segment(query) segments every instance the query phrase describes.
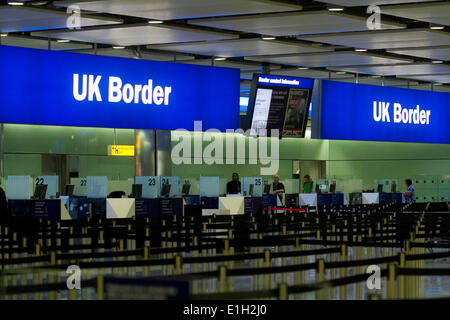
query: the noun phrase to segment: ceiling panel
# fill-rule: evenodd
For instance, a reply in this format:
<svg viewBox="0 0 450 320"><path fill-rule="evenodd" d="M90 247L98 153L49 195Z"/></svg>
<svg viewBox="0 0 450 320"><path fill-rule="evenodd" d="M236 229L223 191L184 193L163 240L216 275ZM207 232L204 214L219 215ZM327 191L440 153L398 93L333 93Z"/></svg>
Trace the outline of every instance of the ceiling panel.
<svg viewBox="0 0 450 320"><path fill-rule="evenodd" d="M435 3L415 4L408 5L387 7L382 9L383 14L386 14L416 20L430 22L438 24L446 25L450 25L450 2L446 1L446 2Z"/></svg>
<svg viewBox="0 0 450 320"><path fill-rule="evenodd" d="M308 78L319 79L329 79L333 80L338 79L354 79L354 75L350 74L336 74L335 72L331 72L319 70L313 70L309 69L307 70L303 70L295 68L289 69L284 69L271 72L271 74L288 76Z"/></svg>
<svg viewBox="0 0 450 320"><path fill-rule="evenodd" d="M416 80L433 82L446 83L450 83L450 73L447 74L433 75L412 76L403 76L402 78L414 79Z"/></svg>
<svg viewBox="0 0 450 320"><path fill-rule="evenodd" d="M67 6L71 4L78 5L82 10L86 10L133 16L152 19L167 20L186 18L193 18L215 16L221 16L241 14L249 14L273 12L280 12L296 10L301 10L303 7L273 1L243 0L191 0L187 1L173 0L94 0L89 0L85 1L64 1L60 3L56 3L57 6Z"/></svg>
<svg viewBox="0 0 450 320"><path fill-rule="evenodd" d="M196 60L183 61L183 63L200 65L221 67L239 69L243 71L248 71L259 72L261 69L260 65L256 63L248 62L231 61L227 60L223 61L219 60L219 61L216 60L212 61L212 59L194 59Z"/></svg>
<svg viewBox="0 0 450 320"><path fill-rule="evenodd" d="M417 48L412 48L393 50L389 50L389 52L397 54L413 56L427 58L436 60L440 60L449 61L450 59L450 46L438 46L440 47Z"/></svg>
<svg viewBox="0 0 450 320"><path fill-rule="evenodd" d="M347 6L361 6L378 5L399 4L412 3L437 1L435 0L324 0L320 2L324 2L338 5Z"/></svg>
<svg viewBox="0 0 450 320"><path fill-rule="evenodd" d="M355 52L331 52L329 53L305 54L298 55L270 56L246 57L248 60L283 64L300 66L313 67L336 66L365 65L376 64L388 64L403 63L410 60L405 59L386 57L372 54Z"/></svg>
<svg viewBox="0 0 450 320"><path fill-rule="evenodd" d="M195 58L192 56L181 54L176 56L161 53L144 51L137 52L136 50L126 49L100 48L96 50L92 49L86 50L77 50L73 51L79 53L97 55L117 57L127 58L148 60L163 61L167 61L171 62L178 61L192 60Z"/></svg>
<svg viewBox="0 0 450 320"><path fill-rule="evenodd" d="M66 28L68 15L64 11L60 11L37 8L23 7L0 7L0 32L6 32L29 31L47 29ZM123 21L119 19L103 18L91 15L92 16L83 14L81 17L81 27L116 24L122 23Z"/></svg>
<svg viewBox="0 0 450 320"><path fill-rule="evenodd" d="M250 39L240 39L236 40L231 40L204 42L188 43L161 45L151 45L149 48L161 50L184 52L211 56L224 57L236 57L262 55L279 54L307 53L314 52L323 52L330 51L333 49L322 47L299 44L284 41L274 40Z"/></svg>
<svg viewBox="0 0 450 320"><path fill-rule="evenodd" d="M105 28L93 28L76 31L44 31L31 33L32 35L43 36L60 39L67 39L72 40L125 46L168 43L177 42L200 41L237 38L237 35L232 34L204 31L181 27L176 27L164 25L155 25L146 23L144 24L124 25Z"/></svg>
<svg viewBox="0 0 450 320"><path fill-rule="evenodd" d="M424 47L435 46L450 45L450 34L442 31L421 28L419 29L390 30L380 30L357 32L341 33L337 33L298 37L299 39L336 45L351 47L370 49L408 48L415 47Z"/></svg>
<svg viewBox="0 0 450 320"><path fill-rule="evenodd" d="M365 17L352 16L344 13L322 10L320 11L298 12L277 14L231 17L214 18L208 19L197 19L188 22L192 24L217 28L255 33L276 36L281 36L335 32L337 31L342 32L367 30L366 19ZM392 29L403 28L404 25L383 22L382 29Z"/></svg>
<svg viewBox="0 0 450 320"><path fill-rule="evenodd" d="M402 65L382 66L368 66L348 67L330 68L330 70L334 70L345 71L349 72L370 74L379 75L420 75L441 74L445 74L450 73L450 66L440 64L422 63L416 64L406 64Z"/></svg>
<svg viewBox="0 0 450 320"><path fill-rule="evenodd" d="M21 47L39 49L48 50L48 40L38 39L29 37L8 35L7 37L0 37L0 44L3 45ZM88 44L84 44L72 42L66 43L60 43L56 41L51 41L50 46L51 50L70 50L85 49L92 48L92 45Z"/></svg>

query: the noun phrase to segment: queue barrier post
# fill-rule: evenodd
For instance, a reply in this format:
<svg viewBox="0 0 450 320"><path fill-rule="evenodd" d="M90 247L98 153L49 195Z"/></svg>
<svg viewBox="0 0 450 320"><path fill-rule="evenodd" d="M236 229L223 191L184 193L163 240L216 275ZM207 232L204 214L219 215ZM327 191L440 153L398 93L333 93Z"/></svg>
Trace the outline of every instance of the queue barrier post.
<svg viewBox="0 0 450 320"><path fill-rule="evenodd" d="M288 285L285 283L281 283L279 286L278 290L279 296L279 300L287 300L288 298Z"/></svg>
<svg viewBox="0 0 450 320"><path fill-rule="evenodd" d="M395 299L396 297L396 265L394 264L389 264L388 267L388 299Z"/></svg>
<svg viewBox="0 0 450 320"><path fill-rule="evenodd" d="M220 267L219 265L219 292L223 293L224 292L226 291L227 273L227 268L225 265L221 265Z"/></svg>

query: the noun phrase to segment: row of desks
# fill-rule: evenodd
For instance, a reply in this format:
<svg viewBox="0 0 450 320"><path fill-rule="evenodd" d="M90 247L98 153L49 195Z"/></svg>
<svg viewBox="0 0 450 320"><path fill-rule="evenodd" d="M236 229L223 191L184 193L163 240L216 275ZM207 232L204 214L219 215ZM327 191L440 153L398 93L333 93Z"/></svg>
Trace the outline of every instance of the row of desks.
<svg viewBox="0 0 450 320"><path fill-rule="evenodd" d="M401 203L405 203L404 197L402 193L353 193L349 195L349 199L345 197L343 193L327 193L319 194L313 193L311 194L299 194L299 205L302 206L312 206L310 207L329 205L336 205L359 204L378 204Z"/></svg>
<svg viewBox="0 0 450 320"><path fill-rule="evenodd" d="M105 217L109 219L132 218L163 218L173 216L178 216L189 215L236 214L256 213L266 207L278 207L282 205L277 195L268 194L261 197L243 197L239 196L223 197L202 197L193 195L180 198L136 199L130 198L108 199L103 198L95 199L77 196L71 197L62 197L58 199L34 200L8 200L12 215L16 217L31 217L35 219L52 220L61 220L84 219L90 216L95 217ZM343 194L339 193L329 194L317 194L299 194L298 205L305 206L343 205L347 202ZM399 203L403 202L402 194L376 193L361 193L362 204L379 204L395 202Z"/></svg>

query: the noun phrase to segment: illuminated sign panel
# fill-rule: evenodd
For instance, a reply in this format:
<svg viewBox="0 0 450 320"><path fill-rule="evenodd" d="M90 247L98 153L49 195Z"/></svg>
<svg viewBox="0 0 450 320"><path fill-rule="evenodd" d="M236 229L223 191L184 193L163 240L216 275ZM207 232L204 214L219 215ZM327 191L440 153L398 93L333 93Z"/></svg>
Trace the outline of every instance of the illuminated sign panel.
<svg viewBox="0 0 450 320"><path fill-rule="evenodd" d="M446 93L377 86L327 81L322 81L318 101L314 101L312 125L313 138L345 140L385 141L427 143L450 143L450 94Z"/></svg>
<svg viewBox="0 0 450 320"><path fill-rule="evenodd" d="M240 79L239 70L224 68L120 58L2 46L0 46L0 123L7 123L142 129L174 130L179 128L194 130L194 121L202 121L203 130L214 128L222 131L239 128L239 109Z"/></svg>
<svg viewBox="0 0 450 320"><path fill-rule="evenodd" d="M109 145L108 148L108 155L113 156L134 156L135 154L135 146L133 145Z"/></svg>

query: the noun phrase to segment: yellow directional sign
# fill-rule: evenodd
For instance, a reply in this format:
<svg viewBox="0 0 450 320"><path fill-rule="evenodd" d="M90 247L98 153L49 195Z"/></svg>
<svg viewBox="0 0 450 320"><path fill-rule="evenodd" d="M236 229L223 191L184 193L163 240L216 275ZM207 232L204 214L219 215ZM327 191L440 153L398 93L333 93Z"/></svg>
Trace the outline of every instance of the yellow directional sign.
<svg viewBox="0 0 450 320"><path fill-rule="evenodd" d="M109 145L108 148L108 155L113 156L134 156L135 154L135 146L133 145Z"/></svg>

